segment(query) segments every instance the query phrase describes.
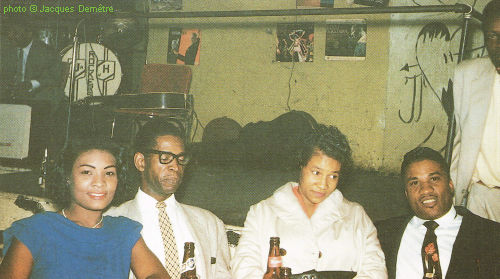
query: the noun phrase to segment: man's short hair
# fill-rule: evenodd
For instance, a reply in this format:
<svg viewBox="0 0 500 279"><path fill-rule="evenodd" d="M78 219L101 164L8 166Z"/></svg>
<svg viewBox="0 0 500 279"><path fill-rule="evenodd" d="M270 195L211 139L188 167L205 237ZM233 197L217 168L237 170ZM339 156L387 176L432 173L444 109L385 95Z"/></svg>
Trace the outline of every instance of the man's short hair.
<svg viewBox="0 0 500 279"><path fill-rule="evenodd" d="M482 27L483 31L494 22L495 19L500 19L500 0L491 0L485 7L483 11L483 16Z"/></svg>
<svg viewBox="0 0 500 279"><path fill-rule="evenodd" d="M401 165L401 171L400 175L402 180L404 180L407 170L411 164L417 162L425 160L430 160L435 162L439 164L442 170L445 172L448 179L450 178L449 169L449 165L443 157L439 152L428 147L417 147L404 155L404 159Z"/></svg>
<svg viewBox="0 0 500 279"><path fill-rule="evenodd" d="M137 134L135 139L134 146L134 152L143 152L146 150L153 149L157 143L156 141L158 137L168 135L175 136L181 139L185 146L185 135L183 126L178 121L172 120L168 120L156 118L151 120L144 124Z"/></svg>

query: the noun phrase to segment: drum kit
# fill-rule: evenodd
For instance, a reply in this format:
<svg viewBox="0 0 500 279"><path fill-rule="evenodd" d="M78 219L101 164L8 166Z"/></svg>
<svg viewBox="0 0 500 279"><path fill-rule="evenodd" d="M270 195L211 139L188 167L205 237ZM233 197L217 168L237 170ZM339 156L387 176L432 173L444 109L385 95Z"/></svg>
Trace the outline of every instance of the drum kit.
<svg viewBox="0 0 500 279"><path fill-rule="evenodd" d="M74 96L73 101L82 100L87 97L114 95L118 90L122 77L122 70L118 59L112 50L100 44L94 43L82 43L77 46L76 57L76 64L74 68ZM73 55L73 45L62 50L62 62L66 65L72 65ZM66 96L70 97L71 72L73 69L72 67L65 67L69 70L64 90Z"/></svg>
<svg viewBox="0 0 500 279"><path fill-rule="evenodd" d="M152 117L167 117L173 120L180 121L184 126L186 133L189 133L193 115L192 106L193 102L192 95L168 92L158 92L164 94L136 94L139 92L125 92L120 86L123 80L124 74L128 69L123 69L119 57L121 52L123 60L130 59L127 55L132 47L142 40L142 31L136 19L126 18L112 18L99 25L95 42L74 43L62 49L60 54L65 70L65 80L64 91L66 96L71 99L69 104L81 112L90 111L84 108L89 105L94 107L100 104L102 109L106 111L105 115L113 114L110 136L115 136L117 117L132 117L135 123L144 121ZM142 103L148 104L147 106L137 107ZM72 57L76 57L75 62Z"/></svg>
<svg viewBox="0 0 500 279"><path fill-rule="evenodd" d="M119 143L128 144L144 121L156 117L171 119L184 127L188 140L193 120L193 96L188 94L164 92L141 94L135 90L127 90L123 83L124 72L131 74L131 70L127 66L127 62L133 60L128 56L132 53L131 49L138 45L144 33L136 19L124 18L112 18L84 29L94 40L83 39L81 43L69 28L70 24L59 24L55 29L53 25L43 26L38 30L38 38L52 48L61 49L58 45L66 45L73 40L73 44L64 47L59 53L63 68L63 80L64 92L69 101L66 118L64 146L57 145L57 149L66 147L71 137L95 135L114 138ZM0 145L7 143L9 148L0 151L0 159L21 160L25 162L37 161L41 159L27 154L34 146L29 142L30 132L33 128L30 120L33 115L29 106L16 106L9 104L1 105L0 113L1 125L7 133L8 139L0 136ZM46 145L40 169L40 184L43 189L48 158L54 158L55 154L48 154ZM126 63L120 63L120 54L122 59ZM13 125L23 123L22 127ZM89 29L99 30L94 33ZM14 113L10 109L17 109Z"/></svg>
<svg viewBox="0 0 500 279"><path fill-rule="evenodd" d="M95 34L95 42L85 42L68 45L60 51L62 61L65 66L65 73L66 79L64 91L66 96L70 97L71 82L73 82L74 89L72 102L82 100L87 97L100 96L109 96L117 93L121 83L123 75L122 67L119 60L118 53L132 47L142 39L137 20L130 18L111 18L97 24L87 29L97 29L97 34ZM48 43L51 41L50 37L54 37L49 35L41 39ZM40 37L48 32L41 30ZM73 65L73 55L75 54L76 60ZM75 45L78 50L74 51ZM123 59L128 59L128 57L123 57ZM75 30L75 35L78 31L79 30ZM71 74L74 69L74 75Z"/></svg>

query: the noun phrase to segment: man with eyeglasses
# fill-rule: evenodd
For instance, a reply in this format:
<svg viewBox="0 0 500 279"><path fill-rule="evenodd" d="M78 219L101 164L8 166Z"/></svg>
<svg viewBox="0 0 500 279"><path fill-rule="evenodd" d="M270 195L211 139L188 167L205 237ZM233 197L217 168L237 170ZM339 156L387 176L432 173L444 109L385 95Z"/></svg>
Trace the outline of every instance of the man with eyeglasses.
<svg viewBox="0 0 500 279"><path fill-rule="evenodd" d="M204 209L179 203L175 198L175 193L182 181L185 167L191 159L185 149L184 130L174 122L157 119L153 119L145 124L137 134L134 146L134 165L140 173L141 183L135 198L115 208L110 209L107 214L114 216L124 216L143 223L142 235L147 245L163 264L173 279L178 279L183 268L183 251L185 242L195 242L195 266L199 278L215 279L231 278L229 270L230 254L223 222L212 213ZM134 278L131 272L130 278Z"/></svg>
<svg viewBox="0 0 500 279"><path fill-rule="evenodd" d="M500 0L493 0L487 4L483 11L483 19L482 26L485 44L490 58L480 58L465 61L456 67L454 81L454 110L456 122L456 128L450 173L456 187L455 200L456 205L466 205L469 210L479 216L500 222L500 38Z"/></svg>

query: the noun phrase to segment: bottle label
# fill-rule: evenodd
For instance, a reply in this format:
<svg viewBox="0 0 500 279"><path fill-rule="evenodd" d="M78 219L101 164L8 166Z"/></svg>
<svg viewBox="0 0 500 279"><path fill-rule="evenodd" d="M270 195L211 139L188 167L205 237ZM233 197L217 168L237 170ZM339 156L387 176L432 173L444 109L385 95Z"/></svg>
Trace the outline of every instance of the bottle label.
<svg viewBox="0 0 500 279"><path fill-rule="evenodd" d="M280 256L276 257L269 257L268 260L268 267L272 268L275 267L281 267L282 265L282 260Z"/></svg>
<svg viewBox="0 0 500 279"><path fill-rule="evenodd" d="M188 271L196 269L195 260L194 258L189 258L182 264L181 269L181 274Z"/></svg>

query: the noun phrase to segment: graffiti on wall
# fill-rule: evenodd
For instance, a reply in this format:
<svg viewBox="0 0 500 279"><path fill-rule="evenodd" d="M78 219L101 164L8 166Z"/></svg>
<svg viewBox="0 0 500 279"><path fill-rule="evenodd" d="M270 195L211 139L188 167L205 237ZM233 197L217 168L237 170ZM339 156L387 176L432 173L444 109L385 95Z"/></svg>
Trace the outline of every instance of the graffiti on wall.
<svg viewBox="0 0 500 279"><path fill-rule="evenodd" d="M406 124L416 123L421 120L425 105L424 96L433 98L438 101L449 120L453 115L453 70L458 62L459 50L459 46L462 28L458 27L450 28L444 22L434 21L425 25L419 30L414 47L414 59L411 58L401 64L400 72L402 72L405 86L408 90L402 91L401 96L405 105L398 108L398 116L400 121ZM480 57L485 55L485 48L482 42L480 47L474 47L470 46L464 50L464 59L468 57ZM432 136L436 127L434 124L430 129L420 145L426 143ZM420 4L413 0L416 6ZM439 4L444 4L440 0Z"/></svg>

